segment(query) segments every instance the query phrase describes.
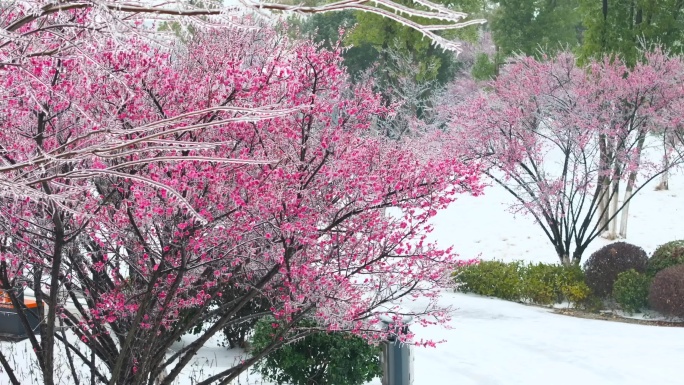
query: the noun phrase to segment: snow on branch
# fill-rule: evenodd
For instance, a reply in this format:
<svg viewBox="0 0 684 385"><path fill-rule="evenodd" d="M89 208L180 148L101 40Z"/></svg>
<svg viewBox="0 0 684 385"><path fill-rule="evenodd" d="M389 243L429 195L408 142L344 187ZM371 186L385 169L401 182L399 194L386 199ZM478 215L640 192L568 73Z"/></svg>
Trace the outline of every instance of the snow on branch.
<svg viewBox="0 0 684 385"><path fill-rule="evenodd" d="M213 148L225 146L225 140L219 137L189 143L184 137L228 125L251 124L278 119L301 110L302 106L232 106L216 102L167 115L163 112L147 118L143 124L126 122L125 111L144 91L129 81L133 77L143 78L152 68L170 70L175 50L181 49L174 35L169 39L158 27L171 22L217 29L252 29L256 35L261 33L259 23L239 21L246 11L256 11L264 17L270 16L259 11L273 11L312 14L352 9L381 15L413 28L442 48L460 52L460 45L439 35L437 31L461 28L484 21L466 19L468 15L425 0L414 0L411 7L388 0L342 0L319 6L291 5L243 0L236 6L225 6L222 1L167 1L34 0L30 1L3 1L0 5L0 84L0 123L11 124L28 136L21 140L0 138L0 196L14 199L24 197L37 201L64 200L79 189L65 181L69 178L81 179L114 170L97 164L116 164L118 169L161 160L176 161L179 153L193 151L194 160L207 162L273 163L280 159L226 159L211 154ZM163 47L159 52L165 59L135 58L135 45L148 51ZM48 193L37 186L47 182L60 184L60 193ZM76 89L76 76L83 76L80 87L90 88L90 92ZM68 129L54 130L49 127L64 123ZM415 19L440 22L433 25L425 25ZM131 66L124 62L137 59L142 61ZM148 95L151 103L158 104L155 95ZM89 99L96 93L101 100ZM126 66L128 73L120 72Z"/></svg>
<svg viewBox="0 0 684 385"><path fill-rule="evenodd" d="M244 0L240 0L240 6L224 6L221 1L202 2L203 6L197 6L185 1L171 1L154 4L144 1L115 2L103 1L61 1L57 2L36 0L32 1L16 2L18 8L24 10L23 16L9 22L0 33L0 46L7 44L21 28L41 18L60 12L91 9L102 12L114 14L114 19L102 16L101 20L132 20L131 14L153 16L158 19L175 20L181 17L197 18L214 16L222 18L230 24L231 17L245 9L279 11L309 14L348 10L355 10L373 13L389 18L418 31L444 49L460 52L460 44L437 35L434 31L459 29L472 25L485 23L484 19L465 20L468 15L426 0L412 0L416 8L403 5L390 0L342 0L319 6L292 5ZM431 20L441 20L447 23L438 25L425 25L410 19L415 17ZM2 12L12 14L12 1Z"/></svg>

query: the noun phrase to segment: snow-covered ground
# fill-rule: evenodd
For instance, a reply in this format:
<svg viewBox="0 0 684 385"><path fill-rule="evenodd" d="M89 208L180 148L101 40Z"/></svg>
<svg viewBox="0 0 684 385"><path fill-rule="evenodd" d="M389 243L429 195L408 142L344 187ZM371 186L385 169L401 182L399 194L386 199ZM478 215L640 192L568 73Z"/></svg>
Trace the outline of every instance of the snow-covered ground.
<svg viewBox="0 0 684 385"><path fill-rule="evenodd" d="M684 385L681 368L684 351L684 329L638 325L583 319L554 314L551 310L471 295L445 292L441 302L456 308L450 328L435 327L411 329L421 338L447 341L434 348L415 348L415 385L595 385ZM443 246L453 245L464 259L478 256L487 259L542 261L552 263L557 260L552 247L530 217L519 215L515 217L505 209L511 198L501 187L491 186L482 197L464 197L435 217L435 230L431 236ZM684 176L676 175L671 181L669 191L655 191L649 185L633 200L627 240L644 248L649 254L659 245L667 241L684 237L684 226L679 222L684 216ZM207 343L176 385L191 385L193 377L206 377L230 366L239 359L241 352L220 347L215 340ZM11 349L16 360L30 356L30 346L26 341L10 347L7 343L0 344L3 350ZM263 384L258 375L248 374L239 379L239 384ZM592 244L585 257L608 242L599 238ZM189 336L177 344L176 349L193 339ZM6 380L0 375L0 385ZM377 378L372 384L381 384Z"/></svg>
<svg viewBox="0 0 684 385"><path fill-rule="evenodd" d="M684 383L681 373L681 363L684 356L684 328L658 327L577 318L556 314L547 309L460 293L445 293L441 303L457 307L450 328L439 327L413 328L419 338L447 341L434 348L415 348L415 385L645 385L680 385ZM208 343L194 362L193 368L187 370L183 385L191 384L190 376L202 372L204 376L228 367L239 359L239 353ZM239 384L268 384L253 373L241 377ZM377 379L368 385L381 385ZM420 302L415 302L416 309L420 307Z"/></svg>
<svg viewBox="0 0 684 385"><path fill-rule="evenodd" d="M519 214L515 215L507 210L513 200L512 196L497 184L485 189L484 195L479 197L463 196L446 210L439 212L433 220L434 230L430 237L442 246L452 246L465 260L480 255L483 259L520 260L554 263L559 261L553 248L540 227L534 223L534 219L530 216ZM684 238L684 175L673 175L670 181L670 191L654 191L655 181L648 185L631 200L626 242L640 246L650 255L659 245L672 240ZM584 255L583 260L587 259L592 253L601 247L612 242L598 237L588 248Z"/></svg>
<svg viewBox="0 0 684 385"><path fill-rule="evenodd" d="M436 327L413 330L421 337L448 340L436 348L417 348L415 363L415 385L539 385L546 384L563 385L640 385L644 384L675 385L684 383L681 373L681 363L684 356L684 328L671 328L582 319L550 313L549 310L505 301L449 292L442 301L460 307L454 314L452 329L446 330Z"/></svg>
<svg viewBox="0 0 684 385"><path fill-rule="evenodd" d="M510 385L575 384L627 385L647 384L670 385L684 384L681 367L684 350L684 328L656 327L576 318L555 314L546 309L459 293L445 293L442 302L456 307L451 329L446 330L436 327L412 330L421 338L444 339L448 341L435 348L417 348L415 363L416 385ZM552 246L531 217L522 215L514 216L506 209L513 199L501 186L491 186L482 197L464 197L434 218L435 229L431 236L443 246L453 245L463 259L480 256L484 259L521 260L554 263L557 259ZM670 191L654 191L652 184L647 186L631 201L627 242L642 246L649 255L663 242L684 238L684 176L676 175L670 180ZM594 251L610 242L600 238L592 243L584 256L584 260Z"/></svg>

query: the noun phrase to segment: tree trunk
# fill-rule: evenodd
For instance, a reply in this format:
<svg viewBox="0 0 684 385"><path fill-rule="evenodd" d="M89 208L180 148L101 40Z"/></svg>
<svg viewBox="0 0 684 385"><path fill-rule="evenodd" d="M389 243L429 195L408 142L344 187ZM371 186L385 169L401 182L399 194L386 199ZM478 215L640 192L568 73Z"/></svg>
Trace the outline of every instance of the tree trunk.
<svg viewBox="0 0 684 385"><path fill-rule="evenodd" d="M582 255L586 248L586 246L577 246L573 252L572 259L572 264L579 265L581 261Z"/></svg>
<svg viewBox="0 0 684 385"><path fill-rule="evenodd" d="M154 385L161 385L166 377L168 373L165 367L164 370L158 375L154 381Z"/></svg>
<svg viewBox="0 0 684 385"><path fill-rule="evenodd" d="M621 217L620 224L619 233L619 237L623 239L627 237L627 228L630 200L632 196L633 192L633 185L636 178L636 173L632 173L629 178L630 179L626 188L623 202L626 202L623 207L620 217Z"/></svg>
<svg viewBox="0 0 684 385"><path fill-rule="evenodd" d="M655 188L656 191L665 190L669 190L669 171L670 165L668 153L666 134L664 134L663 141L663 152L664 150L662 161L662 166L665 171L661 174L659 184Z"/></svg>
<svg viewBox="0 0 684 385"><path fill-rule="evenodd" d="M646 140L646 132L640 130L639 133L641 136L637 144L636 162L637 168L630 172L627 181L627 185L625 188L625 197L623 201L622 211L620 214L620 231L617 235L621 238L627 238L627 221L629 218L629 203L632 197L634 190L634 185L636 181L637 172L636 171L641 164L641 152L643 151ZM667 151L665 153L667 156Z"/></svg>
<svg viewBox="0 0 684 385"><path fill-rule="evenodd" d="M562 265L565 266L569 266L571 265L571 261L568 254L562 254L564 255L559 255L560 260Z"/></svg>
<svg viewBox="0 0 684 385"><path fill-rule="evenodd" d="M598 207L599 217L599 221L598 228L600 233L608 232L609 204L609 195L610 187L603 181L599 182L603 185L600 191L600 198Z"/></svg>
<svg viewBox="0 0 684 385"><path fill-rule="evenodd" d="M624 197L621 215L620 227L618 235L623 239L627 237L627 227L629 211L630 201L632 196L637 175L636 169L631 171L628 179ZM638 141L636 151L636 163L638 167L640 164L640 159L643 149L647 133L643 130L638 133L641 135Z"/></svg>
<svg viewBox="0 0 684 385"><path fill-rule="evenodd" d="M665 170L661 175L659 184L655 187L655 190L658 191L665 190L669 190L669 170Z"/></svg>
<svg viewBox="0 0 684 385"><path fill-rule="evenodd" d="M569 257L569 250L566 249L563 244L562 241L554 240L551 242L554 244L555 250L559 259L561 264L566 266L568 265L570 260Z"/></svg>
<svg viewBox="0 0 684 385"><path fill-rule="evenodd" d="M598 229L599 233L603 233L608 231L609 208L610 184L609 172L610 168L608 144L608 140L605 134L601 134L599 137L599 148L600 152L599 157L599 174L597 182L600 186L598 210L599 210Z"/></svg>
<svg viewBox="0 0 684 385"><path fill-rule="evenodd" d="M612 190L610 202L610 206L608 212L611 219L609 221L608 231L606 235L606 239L613 240L617 238L617 218L618 204L620 179L617 179L612 182Z"/></svg>

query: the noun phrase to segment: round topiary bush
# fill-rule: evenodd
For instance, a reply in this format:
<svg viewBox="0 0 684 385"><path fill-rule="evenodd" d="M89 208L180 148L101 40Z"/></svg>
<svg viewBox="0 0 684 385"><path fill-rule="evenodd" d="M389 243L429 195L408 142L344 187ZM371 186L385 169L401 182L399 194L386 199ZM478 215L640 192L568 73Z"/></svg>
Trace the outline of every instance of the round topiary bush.
<svg viewBox="0 0 684 385"><path fill-rule="evenodd" d="M667 268L657 273L651 285L649 292L649 303L651 308L665 315L679 317L684 319L684 265L675 265Z"/></svg>
<svg viewBox="0 0 684 385"><path fill-rule="evenodd" d="M646 252L640 247L624 242L615 242L600 249L592 254L585 264L585 278L586 282L593 294L601 298L606 298L612 294L613 286L619 274L625 271L632 269L643 274L646 270L648 259Z"/></svg>
<svg viewBox="0 0 684 385"><path fill-rule="evenodd" d="M629 313L637 312L648 306L648 297L651 280L649 276L638 272L633 269L619 273L613 288L613 297L623 310Z"/></svg>
<svg viewBox="0 0 684 385"><path fill-rule="evenodd" d="M652 277L662 270L669 267L677 265L684 264L684 240L677 240L675 241L668 242L658 247L648 261L647 273Z"/></svg>

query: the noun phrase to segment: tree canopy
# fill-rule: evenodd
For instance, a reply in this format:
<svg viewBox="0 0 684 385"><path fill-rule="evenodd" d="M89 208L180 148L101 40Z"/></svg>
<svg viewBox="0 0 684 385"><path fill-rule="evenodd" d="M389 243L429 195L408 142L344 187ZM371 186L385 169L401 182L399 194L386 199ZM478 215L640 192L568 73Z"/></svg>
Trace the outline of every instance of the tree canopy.
<svg viewBox="0 0 684 385"><path fill-rule="evenodd" d="M580 51L583 58L598 57L607 54L620 56L625 62L632 66L641 58L640 48L658 44L675 53L682 52L684 41L684 2L677 0L580 0L583 24L586 29L584 33L584 43Z"/></svg>
<svg viewBox="0 0 684 385"><path fill-rule="evenodd" d="M416 78L420 81L429 81L436 80L439 84L444 84L453 77L459 66L457 61L452 52L445 51L412 29L388 19L368 13L357 12L355 16L357 20L357 25L350 34L346 41L358 47L370 46L381 53L379 59L382 65L383 57L381 52L393 46L401 51L412 55L419 68ZM442 0L438 2L451 9L477 15L481 14L486 4L485 0ZM477 28L470 28L462 31L446 33L449 37L473 41L477 39L478 33ZM437 24L437 21L430 21L422 20L428 24ZM347 65L358 66L355 62ZM410 1L403 0L404 4Z"/></svg>
<svg viewBox="0 0 684 385"><path fill-rule="evenodd" d="M540 50L547 52L554 52L564 49L572 49L580 43L581 30L580 26L581 22L578 10L578 0L495 0L496 5L492 13L490 27L500 55L504 57L517 53L522 53L533 56L537 56Z"/></svg>

